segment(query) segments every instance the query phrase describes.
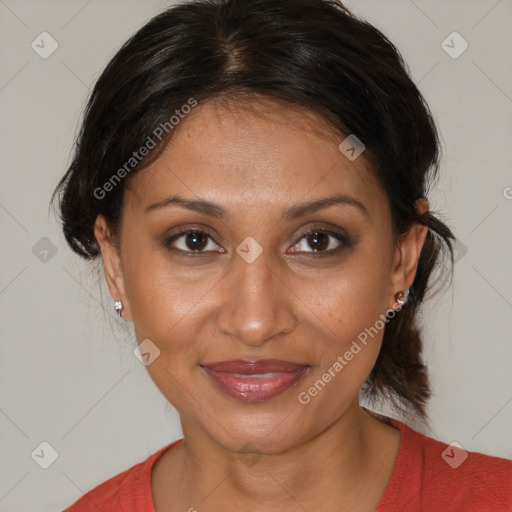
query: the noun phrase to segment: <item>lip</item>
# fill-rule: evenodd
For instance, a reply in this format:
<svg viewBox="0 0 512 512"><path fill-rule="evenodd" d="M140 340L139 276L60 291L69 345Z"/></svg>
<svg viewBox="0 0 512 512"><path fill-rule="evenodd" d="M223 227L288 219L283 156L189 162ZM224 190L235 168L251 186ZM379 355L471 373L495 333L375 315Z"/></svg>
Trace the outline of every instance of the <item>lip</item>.
<svg viewBox="0 0 512 512"><path fill-rule="evenodd" d="M232 360L200 365L203 369L221 390L231 397L244 402L263 402L271 399L281 394L290 388L308 372L310 366L283 360L269 359L255 361L245 360Z"/></svg>

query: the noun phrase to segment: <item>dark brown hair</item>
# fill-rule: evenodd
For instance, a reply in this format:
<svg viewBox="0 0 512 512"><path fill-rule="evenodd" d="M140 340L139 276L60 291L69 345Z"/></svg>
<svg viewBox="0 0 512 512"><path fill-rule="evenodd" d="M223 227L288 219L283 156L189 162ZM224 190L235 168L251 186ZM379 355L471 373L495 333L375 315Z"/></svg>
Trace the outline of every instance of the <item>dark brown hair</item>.
<svg viewBox="0 0 512 512"><path fill-rule="evenodd" d="M65 237L72 250L84 258L93 259L101 253L94 235L94 224L98 213L106 216L115 237L120 233L124 187L131 177L157 158L173 133L171 116L182 118L187 104L223 97L244 99L253 95L277 100L288 106L306 108L327 120L333 128L344 134L353 134L366 145L364 155L372 164L375 174L387 195L391 212L395 241L416 222L428 226L428 233L422 251L417 272L407 303L385 327L383 345L375 365L362 391L370 400L383 395L404 412L411 411L425 419L425 405L430 393L427 371L422 359L422 342L416 313L424 298L441 254L448 250L453 270L453 233L431 211L419 216L414 207L414 200L425 196L437 176L439 164L439 138L429 108L411 78L398 50L378 29L355 16L336 0L193 0L174 5L152 19L127 41L108 64L97 81L88 102L70 166L54 191L52 202L59 193L59 211ZM133 162L134 152L149 144L150 137L155 146L142 161ZM155 138L157 127L167 127L161 135Z"/></svg>

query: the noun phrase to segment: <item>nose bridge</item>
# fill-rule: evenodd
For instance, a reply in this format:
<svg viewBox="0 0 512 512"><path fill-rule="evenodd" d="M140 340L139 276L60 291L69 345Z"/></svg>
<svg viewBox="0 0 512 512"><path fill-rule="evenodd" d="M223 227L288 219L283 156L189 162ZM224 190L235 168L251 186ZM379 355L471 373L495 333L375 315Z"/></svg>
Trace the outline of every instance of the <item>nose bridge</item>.
<svg viewBox="0 0 512 512"><path fill-rule="evenodd" d="M276 265L272 265L266 254L262 252L255 260L249 263L237 255L233 264L234 268L227 274L229 288L220 310L218 318L218 327L224 334L228 334L237 338L242 342L248 345L258 346L263 344L269 339L278 334L289 332L294 328L294 317L286 287L277 273Z"/></svg>

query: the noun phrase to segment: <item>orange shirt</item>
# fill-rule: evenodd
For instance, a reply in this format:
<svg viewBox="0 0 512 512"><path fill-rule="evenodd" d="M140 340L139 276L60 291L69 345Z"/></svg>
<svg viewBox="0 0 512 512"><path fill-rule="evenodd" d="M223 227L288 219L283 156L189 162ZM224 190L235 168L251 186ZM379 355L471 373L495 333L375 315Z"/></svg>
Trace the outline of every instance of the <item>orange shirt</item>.
<svg viewBox="0 0 512 512"><path fill-rule="evenodd" d="M400 448L392 476L376 512L512 512L512 461L473 452L466 452L459 448L440 442L415 431L403 423L392 419L392 424L401 431ZM63 512L155 512L151 494L150 476L152 466L162 454L182 440L178 440L162 448L142 462L124 471L95 487Z"/></svg>

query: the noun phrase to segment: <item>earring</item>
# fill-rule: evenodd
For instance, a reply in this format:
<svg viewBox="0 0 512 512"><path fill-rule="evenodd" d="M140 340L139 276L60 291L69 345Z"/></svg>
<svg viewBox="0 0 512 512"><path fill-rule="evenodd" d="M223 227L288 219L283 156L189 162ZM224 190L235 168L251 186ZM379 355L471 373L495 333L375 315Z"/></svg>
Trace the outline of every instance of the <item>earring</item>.
<svg viewBox="0 0 512 512"><path fill-rule="evenodd" d="M406 302L409 294L409 290L408 289L405 293L402 291L396 293L394 297L395 297L396 302L401 306L403 306Z"/></svg>
<svg viewBox="0 0 512 512"><path fill-rule="evenodd" d="M119 315L121 318L121 314L123 310L122 301L120 300L118 300L114 302L114 308L115 310Z"/></svg>

